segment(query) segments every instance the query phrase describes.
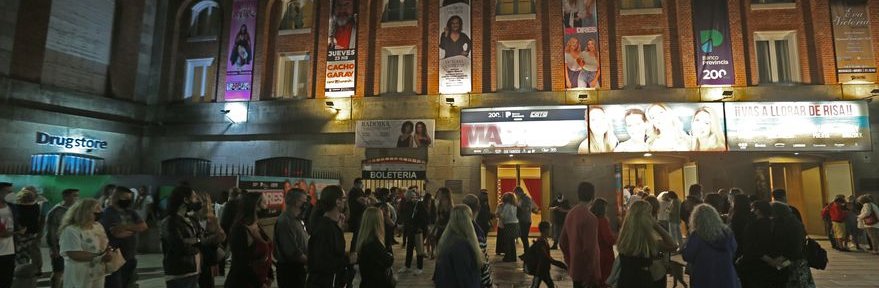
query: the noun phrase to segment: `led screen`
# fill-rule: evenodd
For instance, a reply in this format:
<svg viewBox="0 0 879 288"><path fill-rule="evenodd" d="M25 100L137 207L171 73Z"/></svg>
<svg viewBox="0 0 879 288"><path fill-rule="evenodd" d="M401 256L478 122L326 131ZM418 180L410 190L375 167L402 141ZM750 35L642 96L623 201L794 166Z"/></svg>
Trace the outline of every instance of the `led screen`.
<svg viewBox="0 0 879 288"><path fill-rule="evenodd" d="M654 103L646 104L589 105L589 153L633 152L712 151L726 151L724 131L723 103Z"/></svg>
<svg viewBox="0 0 879 288"><path fill-rule="evenodd" d="M583 147L589 150L586 141L586 106L577 106L517 107L464 109L461 113L461 155L519 154L546 153L564 153L575 154Z"/></svg>
<svg viewBox="0 0 879 288"><path fill-rule="evenodd" d="M730 151L864 151L871 150L871 140L867 104L862 101L835 101L831 102L726 102L727 131Z"/></svg>

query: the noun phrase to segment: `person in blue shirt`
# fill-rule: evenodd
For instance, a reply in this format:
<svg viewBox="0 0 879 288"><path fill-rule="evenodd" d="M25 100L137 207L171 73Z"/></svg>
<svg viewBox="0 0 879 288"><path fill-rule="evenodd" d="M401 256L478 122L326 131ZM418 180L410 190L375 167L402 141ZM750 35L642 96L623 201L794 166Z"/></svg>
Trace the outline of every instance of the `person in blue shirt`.
<svg viewBox="0 0 879 288"><path fill-rule="evenodd" d="M103 210L102 215L99 221L106 230L109 241L111 247L119 248L126 262L119 270L106 277L105 284L105 288L120 288L127 287L136 280L134 276L137 264L136 254L137 240L137 233L146 231L148 227L145 221L132 209L133 199L133 192L127 187L118 186L113 191L110 198L109 205Z"/></svg>

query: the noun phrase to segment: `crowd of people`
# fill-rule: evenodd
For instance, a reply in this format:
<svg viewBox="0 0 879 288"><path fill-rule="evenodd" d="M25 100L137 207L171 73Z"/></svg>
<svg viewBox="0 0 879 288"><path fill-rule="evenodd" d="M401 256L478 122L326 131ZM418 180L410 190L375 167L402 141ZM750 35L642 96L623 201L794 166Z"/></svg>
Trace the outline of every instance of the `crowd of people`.
<svg viewBox="0 0 879 288"><path fill-rule="evenodd" d="M613 204L595 196L595 186L585 181L578 184L576 205L560 194L549 205L553 221L540 221L536 240L529 239L533 215L540 211L521 186L501 195L500 203L492 214L486 189L453 202L452 191L441 187L432 194L417 187L364 189L359 178L347 191L338 186L325 186L314 206L307 192L295 187L285 193L284 209L275 221L264 221L268 206L264 193L232 188L214 203L210 194L181 183L167 197L159 226L166 286L170 288L214 287L216 276L226 275L225 287L351 287L358 274L361 287L396 287L398 274L424 274L424 260L436 260L432 278L436 287L494 287L491 262L488 256L488 232L497 228L496 252L506 262L522 261L523 272L532 275L532 287L554 287L551 265L564 269L577 287L665 287L670 274L677 282L683 273L689 273L690 287L815 287L811 272L810 246L799 210L787 203L786 190L777 189L771 192L772 202L736 188L705 194L700 184L691 185L683 201L676 191L651 191L650 187L625 187L617 200L622 221L616 232L607 216ZM96 198L80 198L78 189L63 190L62 201L43 214L35 187L25 187L15 195L16 203L7 203L7 195L13 192L11 183L0 183L0 272L0 287L35 287L42 259L37 245L44 227L53 268L51 287L130 287L137 279L137 235L149 228L146 220L156 217L143 206L155 202L141 189L109 185ZM844 251L866 245L876 255L879 209L868 194L849 200L840 195L822 210L835 248ZM405 249L405 263L394 263L393 248L398 243ZM549 250L560 249L564 259L554 260ZM353 232L350 242L345 240L345 232ZM671 260L677 254L685 263Z"/></svg>

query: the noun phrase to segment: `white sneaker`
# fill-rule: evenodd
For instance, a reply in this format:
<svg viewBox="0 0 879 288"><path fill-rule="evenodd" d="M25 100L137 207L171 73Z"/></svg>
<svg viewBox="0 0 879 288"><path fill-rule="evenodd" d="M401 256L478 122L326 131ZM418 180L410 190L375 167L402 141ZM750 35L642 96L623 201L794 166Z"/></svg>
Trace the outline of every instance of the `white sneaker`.
<svg viewBox="0 0 879 288"><path fill-rule="evenodd" d="M397 272L399 273L397 274L403 274L408 272L409 270L409 268L405 267L400 268Z"/></svg>
<svg viewBox="0 0 879 288"><path fill-rule="evenodd" d="M412 273L416 276L418 276L422 274L423 272L423 270L421 269L414 269L414 273Z"/></svg>

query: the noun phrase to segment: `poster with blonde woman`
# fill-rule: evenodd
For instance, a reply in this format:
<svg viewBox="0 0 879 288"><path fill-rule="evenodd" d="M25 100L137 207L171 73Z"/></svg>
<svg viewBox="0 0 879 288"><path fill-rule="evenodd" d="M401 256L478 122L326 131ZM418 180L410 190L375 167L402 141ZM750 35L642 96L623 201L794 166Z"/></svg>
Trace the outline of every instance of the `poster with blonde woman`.
<svg viewBox="0 0 879 288"><path fill-rule="evenodd" d="M589 143L590 153L625 152L672 152L695 151L725 151L726 147L723 108L723 103L654 103L650 104L589 105L589 138L593 143Z"/></svg>
<svg viewBox="0 0 879 288"><path fill-rule="evenodd" d="M597 22L598 17L596 4L595 0L563 0L565 59L564 67L565 75L565 88L570 89L592 89L600 87L600 76L599 37Z"/></svg>

